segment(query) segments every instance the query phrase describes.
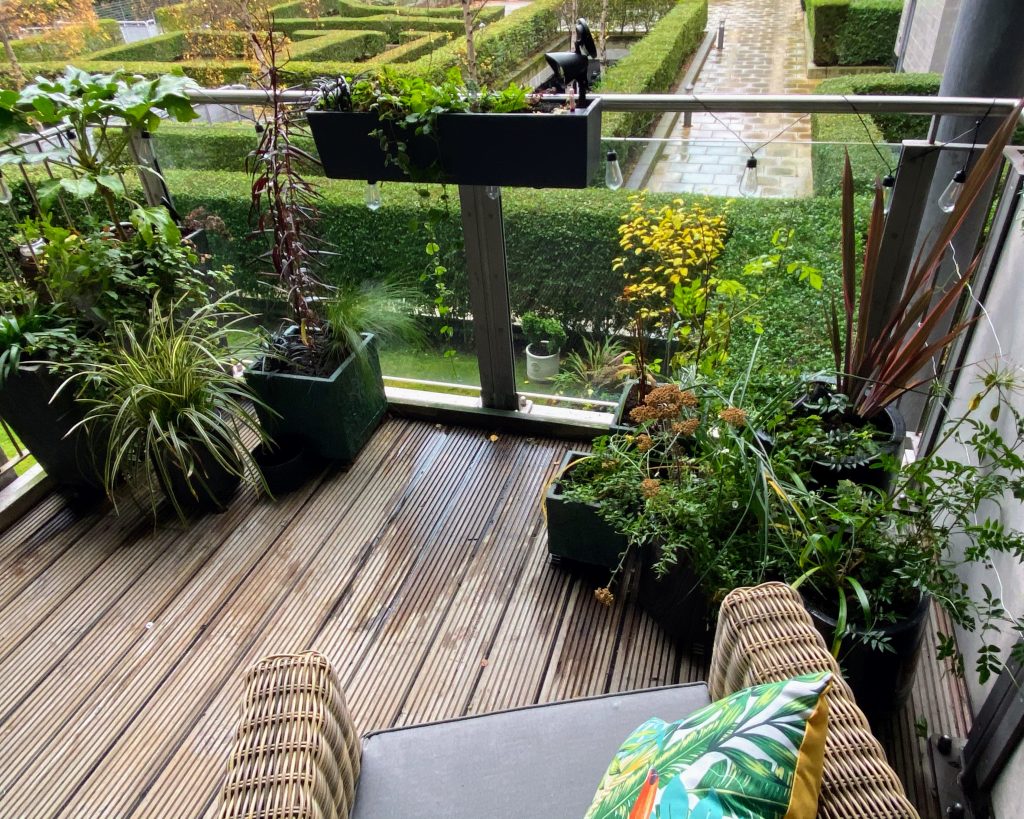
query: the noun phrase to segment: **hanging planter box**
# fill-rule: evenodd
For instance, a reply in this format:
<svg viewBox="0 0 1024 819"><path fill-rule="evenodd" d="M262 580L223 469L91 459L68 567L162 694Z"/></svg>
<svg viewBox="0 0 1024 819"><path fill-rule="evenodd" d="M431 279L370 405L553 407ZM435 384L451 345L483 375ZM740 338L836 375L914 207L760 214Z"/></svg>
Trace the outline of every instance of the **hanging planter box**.
<svg viewBox="0 0 1024 819"><path fill-rule="evenodd" d="M452 184L547 188L585 188L598 171L600 158L601 104L597 97L572 112L500 113L455 113L438 115L435 135L402 134L397 137L405 142L414 174L411 178L395 163L388 163L379 138L370 134L382 127L375 113L327 111L308 111L307 118L327 178L379 181L442 182Z"/></svg>

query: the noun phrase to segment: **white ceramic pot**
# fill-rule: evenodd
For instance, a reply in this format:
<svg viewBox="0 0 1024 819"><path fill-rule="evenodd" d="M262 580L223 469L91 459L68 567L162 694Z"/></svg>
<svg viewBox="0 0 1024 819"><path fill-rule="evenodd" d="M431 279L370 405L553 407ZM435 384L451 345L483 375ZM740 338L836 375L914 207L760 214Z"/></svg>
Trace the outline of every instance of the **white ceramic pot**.
<svg viewBox="0 0 1024 819"><path fill-rule="evenodd" d="M556 350L553 354L539 355L533 352L534 345L530 344L526 347L527 375L528 380L536 382L544 382L552 380L558 373L560 364L559 357L559 351Z"/></svg>

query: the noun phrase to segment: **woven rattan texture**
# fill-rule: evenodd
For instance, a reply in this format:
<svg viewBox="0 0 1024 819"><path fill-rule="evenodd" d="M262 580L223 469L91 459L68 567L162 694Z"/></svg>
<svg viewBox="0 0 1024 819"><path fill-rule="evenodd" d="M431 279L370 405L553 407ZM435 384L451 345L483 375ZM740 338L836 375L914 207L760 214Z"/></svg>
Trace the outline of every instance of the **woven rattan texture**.
<svg viewBox="0 0 1024 819"><path fill-rule="evenodd" d="M918 813L906 797L901 783L886 761L883 749L871 733L866 717L860 711L847 684L839 675L839 669L802 605L798 593L782 583L768 583L756 587L733 590L722 604L712 657L709 685L714 700L744 688L818 670L831 670L837 675L828 693L829 717L823 779L818 815L824 819L917 819Z"/></svg>
<svg viewBox="0 0 1024 819"><path fill-rule="evenodd" d="M327 659L314 651L305 654L272 656L259 661L247 674L245 699L240 724L229 760L227 777L221 795L221 819L345 819L351 810L359 773L361 746L335 674Z"/></svg>

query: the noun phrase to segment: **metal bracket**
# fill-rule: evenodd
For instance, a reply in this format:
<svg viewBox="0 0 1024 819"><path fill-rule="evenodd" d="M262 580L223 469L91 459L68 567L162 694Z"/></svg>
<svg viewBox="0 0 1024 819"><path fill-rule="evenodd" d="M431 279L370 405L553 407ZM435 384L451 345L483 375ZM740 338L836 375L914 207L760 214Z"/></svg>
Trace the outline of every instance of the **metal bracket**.
<svg viewBox="0 0 1024 819"><path fill-rule="evenodd" d="M950 819L976 819L970 802L963 790L960 777L963 770L963 750L966 744L965 739L935 734L928 738L928 754L932 772L932 779L937 795L941 815Z"/></svg>

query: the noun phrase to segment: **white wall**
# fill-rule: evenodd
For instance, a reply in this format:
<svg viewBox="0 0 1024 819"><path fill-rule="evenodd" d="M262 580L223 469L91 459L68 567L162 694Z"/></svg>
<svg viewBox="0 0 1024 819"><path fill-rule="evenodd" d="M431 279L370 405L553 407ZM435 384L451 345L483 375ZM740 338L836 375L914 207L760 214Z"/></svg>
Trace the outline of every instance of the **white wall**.
<svg viewBox="0 0 1024 819"><path fill-rule="evenodd" d="M1024 202L1018 197L1017 214L993 279L992 288L987 299L988 321L983 317L979 322L966 361L1016 367L1019 377L1024 378L1024 237ZM1000 597L1012 617L1024 617L1024 567L1013 558L1000 555L993 560L993 570L975 566L961 575L979 596L983 582ZM1021 816L1021 802L1024 797L1024 754L1019 747L1011 763L1004 772L994 795L997 818L1006 819ZM979 634L959 631L957 636L961 649L966 653L967 679L974 712L978 711L995 680L981 686L973 669L973 659L980 644ZM961 377L951 410L951 418L960 415L978 388L976 367ZM1009 528L1024 529L1024 505L1011 499L999 510L1002 523ZM1012 427L1012 417L1005 412L999 422L1003 436L1015 437ZM950 443L940 453L949 458L964 458L964 450ZM1005 633L996 641L1006 649L1015 642L1013 633ZM1024 395L1015 407L1024 412Z"/></svg>
<svg viewBox="0 0 1024 819"><path fill-rule="evenodd" d="M943 72L950 45L952 33L962 0L909 0L904 6L898 42L902 44L904 49L901 70L908 72Z"/></svg>

